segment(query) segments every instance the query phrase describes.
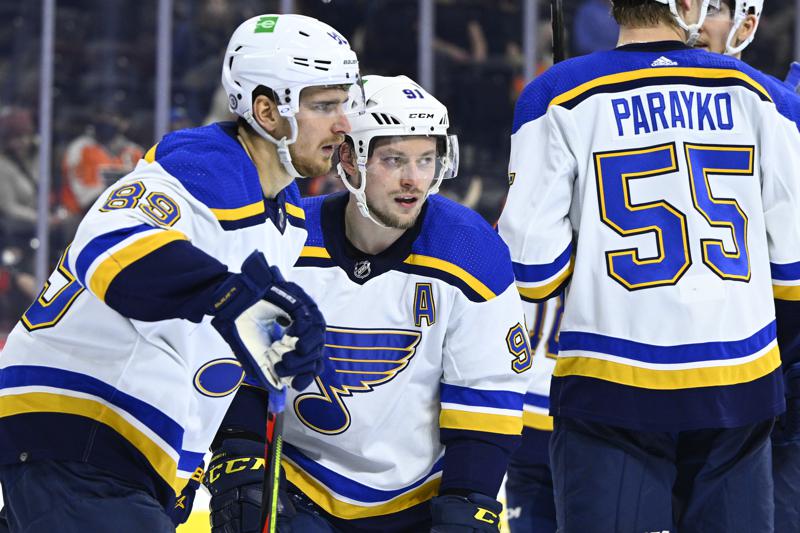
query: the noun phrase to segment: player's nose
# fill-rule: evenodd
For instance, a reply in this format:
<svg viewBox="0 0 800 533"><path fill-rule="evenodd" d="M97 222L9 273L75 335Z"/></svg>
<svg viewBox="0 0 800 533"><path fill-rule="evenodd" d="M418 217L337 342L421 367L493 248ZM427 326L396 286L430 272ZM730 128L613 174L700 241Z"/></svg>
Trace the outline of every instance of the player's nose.
<svg viewBox="0 0 800 533"><path fill-rule="evenodd" d="M333 125L332 130L335 134L344 135L348 133L353 129L347 117L342 110L340 111Z"/></svg>

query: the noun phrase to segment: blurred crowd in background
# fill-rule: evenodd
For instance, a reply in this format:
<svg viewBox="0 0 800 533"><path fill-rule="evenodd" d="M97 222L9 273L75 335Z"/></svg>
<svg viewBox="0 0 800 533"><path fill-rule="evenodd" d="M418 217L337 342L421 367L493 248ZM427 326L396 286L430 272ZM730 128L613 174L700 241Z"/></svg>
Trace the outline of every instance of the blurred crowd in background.
<svg viewBox="0 0 800 533"><path fill-rule="evenodd" d="M0 342L39 291L33 272L37 219L47 217L50 230L49 265L53 265L70 241L82 214L108 185L133 168L143 152L158 140L154 138L157 0L56 0L52 180L48 214L37 213L38 168L38 115L42 2L0 1L0 111ZM461 170L458 178L446 184L443 193L479 211L490 223L497 219L506 193L506 169L514 103L524 85L522 0L435 0L435 95L449 107L450 119L461 145ZM260 13L280 11L278 0L175 0L173 14L170 130L191 127L231 118L220 85L221 60L231 31L243 20ZM408 75L417 79L418 0L297 0L295 12L319 18L346 35L359 55L362 74ZM793 57L795 8L789 0L767 0L757 39L747 50L743 59L771 75L783 77ZM565 0L570 56L614 47L618 29L609 14L609 0ZM552 63L549 1L540 0L536 72L541 72ZM304 194L323 194L342 187L334 174L301 181Z"/></svg>

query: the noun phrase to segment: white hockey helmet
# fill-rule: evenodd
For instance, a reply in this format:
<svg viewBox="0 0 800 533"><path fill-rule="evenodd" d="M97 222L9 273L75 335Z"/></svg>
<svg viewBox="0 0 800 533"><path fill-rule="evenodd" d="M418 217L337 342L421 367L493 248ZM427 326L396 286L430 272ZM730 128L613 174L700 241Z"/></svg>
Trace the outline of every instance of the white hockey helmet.
<svg viewBox="0 0 800 533"><path fill-rule="evenodd" d="M372 142L377 138L413 136L429 136L437 138L436 175L424 198L439 191L441 180L456 177L458 168L458 144L456 135L448 134L449 120L446 107L418 84L406 76L388 77L368 74L363 80L366 102L366 112L350 120L352 129L348 136L352 140L356 168L360 179L358 188L351 184L341 164L338 165L338 172L348 190L355 196L360 213L380 226L385 226L370 215L365 194L368 158Z"/></svg>
<svg viewBox="0 0 800 533"><path fill-rule="evenodd" d="M358 61L347 40L329 25L310 17L291 14L284 15L268 14L254 17L240 24L231 37L225 54L222 71L222 84L227 94L230 110L242 118L260 135L277 146L280 159L289 174L295 177L301 177L292 164L288 146L296 141L298 133L296 114L299 110L300 94L304 88L316 86L350 85L350 97L343 107L347 116L364 112L364 96L360 78ZM276 139L261 127L252 114L253 93L259 85L273 90L280 115L288 119L291 133L289 138Z"/></svg>
<svg viewBox="0 0 800 533"><path fill-rule="evenodd" d="M687 45L692 46L696 43L700 35L700 30L704 23L707 16L709 7L719 8L721 0L702 0L701 8L697 22L693 24L687 23L679 13L676 4L676 0L654 0L662 4L668 5L673 16L678 25L688 33Z"/></svg>
<svg viewBox="0 0 800 533"><path fill-rule="evenodd" d="M764 4L764 0L735 0L733 19L733 25L727 38L725 55L735 55L740 53L751 43L755 36L763 9ZM755 16L756 20L756 26L750 36L737 46L734 46L735 35L746 19L751 14Z"/></svg>

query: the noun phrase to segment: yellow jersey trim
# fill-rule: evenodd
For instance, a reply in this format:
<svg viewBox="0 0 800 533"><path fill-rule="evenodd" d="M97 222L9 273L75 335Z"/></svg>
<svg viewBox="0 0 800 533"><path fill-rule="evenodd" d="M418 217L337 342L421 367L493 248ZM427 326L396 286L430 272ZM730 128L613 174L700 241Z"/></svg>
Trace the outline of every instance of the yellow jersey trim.
<svg viewBox="0 0 800 533"><path fill-rule="evenodd" d="M218 208L209 208L216 218L221 221L235 221L259 215L265 212L264 201L259 201L242 207L226 209Z"/></svg>
<svg viewBox="0 0 800 533"><path fill-rule="evenodd" d="M566 269L553 280L545 285L543 285L536 287L525 287L518 285L517 286L518 291L523 297L534 300L544 300L551 296L564 282L573 272L574 268L574 257L572 257Z"/></svg>
<svg viewBox="0 0 800 533"><path fill-rule="evenodd" d="M490 433L517 435L521 434L523 423L523 416L517 416L501 415L446 409L442 409L440 415L440 427L446 429L466 430Z"/></svg>
<svg viewBox="0 0 800 533"><path fill-rule="evenodd" d="M301 252L300 257L308 257L330 259L331 257L329 253L326 248L322 247L312 246L304 246Z"/></svg>
<svg viewBox="0 0 800 533"><path fill-rule="evenodd" d="M655 79L667 77L688 77L710 79L735 78L745 82L772 102L770 95L763 86L744 73L736 70L728 69L685 67L665 67L656 69L649 68L608 75L593 79L557 96L550 102L549 106L560 105L581 95L597 87L641 79Z"/></svg>
<svg viewBox="0 0 800 533"><path fill-rule="evenodd" d="M143 158L146 162L151 163L155 161L156 157L156 151L158 144L157 142L156 144L151 147L145 154Z"/></svg>
<svg viewBox="0 0 800 533"><path fill-rule="evenodd" d="M444 260L429 256L414 254L410 254L404 261L406 264L431 268L445 272L459 278L478 294L486 300L489 300L497 296L494 292L490 290L487 286L462 268L454 264Z"/></svg>
<svg viewBox="0 0 800 533"><path fill-rule="evenodd" d="M105 293L115 277L125 268L157 249L171 242L178 240L189 240L183 233L172 230L159 230L150 234L111 254L95 270L89 282L89 287L96 296L105 302Z"/></svg>
<svg viewBox="0 0 800 533"><path fill-rule="evenodd" d="M525 427L547 431L553 431L553 417L548 415L524 411L523 414L523 424Z"/></svg>
<svg viewBox="0 0 800 533"><path fill-rule="evenodd" d="M152 440L118 413L102 403L86 398L78 398L51 393L36 392L6 396L0 404L0 417L5 417L33 413L60 413L81 416L100 422L110 427L129 442L144 455L152 467L165 482L173 488L177 497L188 481L177 477L177 462Z"/></svg>
<svg viewBox="0 0 800 533"><path fill-rule="evenodd" d="M291 216L296 218L305 219L306 218L305 213L303 209L287 202L285 204L286 213Z"/></svg>
<svg viewBox="0 0 800 533"><path fill-rule="evenodd" d="M659 370L644 368L588 357L559 357L553 375L557 377L576 376L590 377L634 387L658 390L673 390L690 388L733 385L753 381L770 373L780 366L780 354L777 345L757 359L743 364L724 366L719 366L674 370Z"/></svg>
<svg viewBox="0 0 800 533"><path fill-rule="evenodd" d="M773 285L773 293L775 299L793 301L800 301L800 285L791 286L777 285Z"/></svg>
<svg viewBox="0 0 800 533"><path fill-rule="evenodd" d="M285 470L287 480L296 486L308 497L327 512L342 519L357 519L392 514L409 508L429 500L438 494L441 478L432 479L410 491L378 505L364 506L345 502L334 497L329 489L293 462L284 455L282 465Z"/></svg>

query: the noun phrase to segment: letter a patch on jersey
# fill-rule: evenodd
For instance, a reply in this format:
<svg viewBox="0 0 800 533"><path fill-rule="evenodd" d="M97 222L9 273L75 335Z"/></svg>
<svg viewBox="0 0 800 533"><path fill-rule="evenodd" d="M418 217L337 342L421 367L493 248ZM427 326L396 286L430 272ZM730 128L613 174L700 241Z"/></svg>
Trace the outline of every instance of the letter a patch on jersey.
<svg viewBox="0 0 800 533"><path fill-rule="evenodd" d="M360 329L329 326L326 331L326 350L328 357L323 373L314 380L320 392L302 394L295 399L294 408L299 420L313 430L325 434L339 434L347 430L352 420L344 399L356 393L369 393L376 387L387 383L408 366L415 354L422 335L417 331L393 329Z"/></svg>

